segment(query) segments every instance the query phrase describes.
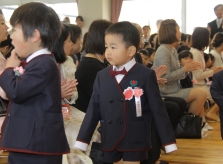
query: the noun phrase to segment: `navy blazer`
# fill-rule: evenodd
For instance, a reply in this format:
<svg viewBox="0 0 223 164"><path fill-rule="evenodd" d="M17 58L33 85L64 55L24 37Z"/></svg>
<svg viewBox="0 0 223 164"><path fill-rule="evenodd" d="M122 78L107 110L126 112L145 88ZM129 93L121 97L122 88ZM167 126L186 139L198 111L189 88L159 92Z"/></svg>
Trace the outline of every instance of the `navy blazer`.
<svg viewBox="0 0 223 164"><path fill-rule="evenodd" d="M135 64L124 77L120 83L118 84L115 77L112 77L109 72L113 67L108 67L98 73L94 84L93 93L84 119L77 138L77 141L88 143L90 142L92 135L99 120L101 125L101 130L102 150L109 151L116 149L120 151L124 151L147 150L151 148L151 124L152 120L155 121L156 127L162 143L164 145L175 143L175 136L168 116L157 85L156 76L154 71L140 64ZM135 80L139 83L136 87L142 88L144 92L141 97L142 115L141 117L136 117L136 108L134 95L131 100L125 100L123 92L127 87L130 87L130 81Z"/></svg>
<svg viewBox="0 0 223 164"><path fill-rule="evenodd" d="M9 106L7 111L7 115L3 124L1 131L2 137L1 135L0 149L18 152L47 155L58 155L70 152L64 129L63 119L61 111L61 93L60 74L54 58L52 55L41 55L34 58L26 65L24 74L20 76L16 76L12 68L8 68L0 75L0 85L6 93L6 94L9 99Z"/></svg>
<svg viewBox="0 0 223 164"><path fill-rule="evenodd" d="M210 39L211 38L212 39L214 35L218 32L223 32L222 26L222 22L219 28L217 26L216 19L214 20L213 21L208 23L208 25L211 29Z"/></svg>
<svg viewBox="0 0 223 164"><path fill-rule="evenodd" d="M219 111L221 123L221 135L223 140L223 71L221 71L213 75L212 79L212 83L210 87L210 92L214 101L216 102L219 107L220 110Z"/></svg>

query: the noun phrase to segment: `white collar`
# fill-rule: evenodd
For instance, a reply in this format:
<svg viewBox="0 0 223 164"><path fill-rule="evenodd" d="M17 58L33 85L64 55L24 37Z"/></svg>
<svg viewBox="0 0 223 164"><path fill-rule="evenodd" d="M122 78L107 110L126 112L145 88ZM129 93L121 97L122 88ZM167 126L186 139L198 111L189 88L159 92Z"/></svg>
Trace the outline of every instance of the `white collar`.
<svg viewBox="0 0 223 164"><path fill-rule="evenodd" d="M130 60L130 61L119 68L117 68L117 67L113 65L113 70L115 70L119 71L124 69L125 68L127 72L134 66L136 62L134 56L132 60Z"/></svg>
<svg viewBox="0 0 223 164"><path fill-rule="evenodd" d="M51 54L51 53L46 47L45 49L41 49L35 52L29 56L26 60L27 63L34 58L41 55L46 54Z"/></svg>

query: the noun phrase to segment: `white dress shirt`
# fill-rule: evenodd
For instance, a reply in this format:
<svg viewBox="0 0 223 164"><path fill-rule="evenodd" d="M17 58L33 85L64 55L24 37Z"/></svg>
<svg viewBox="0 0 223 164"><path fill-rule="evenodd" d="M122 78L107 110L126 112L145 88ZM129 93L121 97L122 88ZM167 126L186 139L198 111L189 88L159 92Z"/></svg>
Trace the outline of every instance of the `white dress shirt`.
<svg viewBox="0 0 223 164"><path fill-rule="evenodd" d="M29 56L26 60L27 63L34 58L40 55L47 54L51 54L51 53L48 49L44 48L46 49L41 49L35 52Z"/></svg>

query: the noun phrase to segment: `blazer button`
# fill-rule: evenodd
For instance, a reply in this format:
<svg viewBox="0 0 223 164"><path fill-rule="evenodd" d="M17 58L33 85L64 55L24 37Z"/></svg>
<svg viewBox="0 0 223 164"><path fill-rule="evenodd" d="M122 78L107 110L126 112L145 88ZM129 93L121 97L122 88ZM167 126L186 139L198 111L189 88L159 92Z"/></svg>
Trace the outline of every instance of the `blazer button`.
<svg viewBox="0 0 223 164"><path fill-rule="evenodd" d="M112 124L112 120L109 120L108 123L111 124Z"/></svg>
<svg viewBox="0 0 223 164"><path fill-rule="evenodd" d="M123 123L123 120L121 120L117 121L121 124Z"/></svg>
<svg viewBox="0 0 223 164"><path fill-rule="evenodd" d="M8 117L12 116L11 115L11 113L8 113Z"/></svg>
<svg viewBox="0 0 223 164"><path fill-rule="evenodd" d="M114 101L111 99L109 99L109 102L112 103Z"/></svg>
<svg viewBox="0 0 223 164"><path fill-rule="evenodd" d="M120 99L121 102L123 102L123 99Z"/></svg>

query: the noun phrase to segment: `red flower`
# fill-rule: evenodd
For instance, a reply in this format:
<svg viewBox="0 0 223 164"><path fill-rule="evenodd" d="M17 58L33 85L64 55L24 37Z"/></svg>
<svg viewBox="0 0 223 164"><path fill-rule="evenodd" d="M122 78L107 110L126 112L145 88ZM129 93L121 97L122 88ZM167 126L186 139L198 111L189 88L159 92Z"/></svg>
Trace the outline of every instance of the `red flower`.
<svg viewBox="0 0 223 164"><path fill-rule="evenodd" d="M128 87L128 88L124 90L123 95L124 93L125 100L131 100L134 94L134 90L130 87Z"/></svg>

